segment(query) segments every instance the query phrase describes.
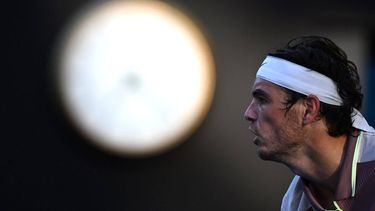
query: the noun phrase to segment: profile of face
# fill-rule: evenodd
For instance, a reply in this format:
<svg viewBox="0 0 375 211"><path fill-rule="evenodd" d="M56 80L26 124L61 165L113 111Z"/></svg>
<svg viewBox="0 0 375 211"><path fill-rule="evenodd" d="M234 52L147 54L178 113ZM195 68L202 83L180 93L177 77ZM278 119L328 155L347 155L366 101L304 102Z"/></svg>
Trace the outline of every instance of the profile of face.
<svg viewBox="0 0 375 211"><path fill-rule="evenodd" d="M286 108L286 104L288 96L284 89L272 83L262 79L257 78L254 83L252 90L253 98L244 115L246 119L250 122L249 128L255 136L254 143L257 147L257 151L260 158L266 160L271 160L279 162L283 162L294 152L301 146L303 131L302 132L303 116L301 110L301 103L298 102L292 106L288 111Z"/></svg>

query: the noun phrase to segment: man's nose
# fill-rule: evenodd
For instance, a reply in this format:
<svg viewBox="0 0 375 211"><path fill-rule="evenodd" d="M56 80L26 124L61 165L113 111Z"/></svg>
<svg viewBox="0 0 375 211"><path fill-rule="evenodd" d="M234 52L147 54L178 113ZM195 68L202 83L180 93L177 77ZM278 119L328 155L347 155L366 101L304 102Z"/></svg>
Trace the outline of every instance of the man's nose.
<svg viewBox="0 0 375 211"><path fill-rule="evenodd" d="M251 122L253 122L257 119L257 115L254 109L254 106L252 101L249 106L247 108L244 114L245 119Z"/></svg>

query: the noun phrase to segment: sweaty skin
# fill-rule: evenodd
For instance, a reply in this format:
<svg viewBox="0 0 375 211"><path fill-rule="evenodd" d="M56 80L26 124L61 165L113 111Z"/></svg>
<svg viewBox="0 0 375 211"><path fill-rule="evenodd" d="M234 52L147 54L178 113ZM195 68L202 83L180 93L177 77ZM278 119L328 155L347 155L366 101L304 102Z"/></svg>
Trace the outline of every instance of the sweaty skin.
<svg viewBox="0 0 375 211"><path fill-rule="evenodd" d="M303 99L298 100L292 107L286 110L286 104L288 97L284 89L272 83L262 79L257 78L254 83L252 90L253 99L245 112L245 117L250 123L249 128L255 136L254 143L257 148L257 152L260 158L266 160L270 160L282 163L289 167L294 173L309 181L310 185L317 195L325 196L320 199L320 203L329 209L332 205L332 201L338 181L338 173L347 136L332 137L328 135L328 131L323 119L319 118L320 103L318 98L314 95L310 95Z"/></svg>
<svg viewBox="0 0 375 211"><path fill-rule="evenodd" d="M293 106L290 110L286 110L287 95L280 87L262 79L257 78L254 84L252 91L253 99L245 113L245 118L251 122L249 129L255 134L254 144L257 146L258 155L265 160L271 160L279 162L283 162L286 157L297 150L301 146L302 132L302 120L297 118L297 113L300 112L297 106Z"/></svg>

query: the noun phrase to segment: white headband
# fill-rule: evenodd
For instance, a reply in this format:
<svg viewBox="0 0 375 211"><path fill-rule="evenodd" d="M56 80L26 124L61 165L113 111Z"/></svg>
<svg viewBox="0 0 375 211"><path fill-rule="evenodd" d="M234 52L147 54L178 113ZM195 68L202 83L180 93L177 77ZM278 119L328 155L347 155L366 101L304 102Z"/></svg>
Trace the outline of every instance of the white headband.
<svg viewBox="0 0 375 211"><path fill-rule="evenodd" d="M302 66L280 58L271 56L267 56L257 72L256 77L263 79L280 86L305 95L314 95L318 97L320 101L332 105L338 106L342 105L343 101L338 93L336 84L329 77ZM352 115L353 127L370 132L375 132L374 128L370 127L360 112L354 108Z"/></svg>
<svg viewBox="0 0 375 211"><path fill-rule="evenodd" d="M257 73L257 77L261 78L283 87L297 92L306 95L312 94L318 97L320 101L329 104L338 106L342 105L342 100L337 91L336 85L331 79L326 76L302 66L280 58L271 56L267 56L259 69Z"/></svg>

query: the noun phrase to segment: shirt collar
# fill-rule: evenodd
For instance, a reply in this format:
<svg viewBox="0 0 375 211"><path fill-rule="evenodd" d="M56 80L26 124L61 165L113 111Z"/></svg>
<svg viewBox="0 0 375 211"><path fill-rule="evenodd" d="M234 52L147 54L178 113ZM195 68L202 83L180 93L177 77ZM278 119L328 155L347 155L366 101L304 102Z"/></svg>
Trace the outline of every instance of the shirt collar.
<svg viewBox="0 0 375 211"><path fill-rule="evenodd" d="M349 136L346 144L344 150L341 165L339 170L339 174L338 181L334 197L334 201L340 201L346 199L351 198L352 190L352 163L355 149L359 132L354 132L354 134ZM318 210L324 210L315 198L309 186L309 181L302 179L304 186L304 191L313 207Z"/></svg>

